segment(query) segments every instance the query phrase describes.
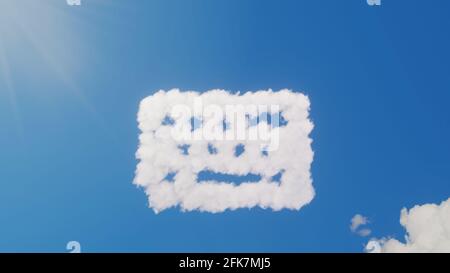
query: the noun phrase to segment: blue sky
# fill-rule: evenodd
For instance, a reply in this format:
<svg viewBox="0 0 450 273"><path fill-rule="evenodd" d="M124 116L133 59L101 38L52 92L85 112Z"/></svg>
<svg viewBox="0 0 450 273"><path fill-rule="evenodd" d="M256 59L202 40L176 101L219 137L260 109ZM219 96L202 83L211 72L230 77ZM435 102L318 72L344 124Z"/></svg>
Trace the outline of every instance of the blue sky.
<svg viewBox="0 0 450 273"><path fill-rule="evenodd" d="M423 203L439 203L450 196L450 127L450 50L450 3L445 0L423 1L417 0L383 1L380 7L369 7L364 0L212 1L83 0L80 7L68 6L64 0L0 0L0 251L64 252L67 241L80 241L83 252L171 252L175 251L214 252L360 252L368 239L359 237L349 231L350 218L358 212L371 218L370 227L376 237L391 235L401 239L404 233L398 221L401 208ZM316 196L312 203L299 211L241 210L216 214L194 212L186 213L171 209L156 215L149 209L146 194L132 184L136 164L135 153L138 143L137 113L140 100L159 89L174 88L205 91L216 87L229 90L290 89L303 91L311 99L311 117L315 125L312 135L315 154L312 171Z"/></svg>

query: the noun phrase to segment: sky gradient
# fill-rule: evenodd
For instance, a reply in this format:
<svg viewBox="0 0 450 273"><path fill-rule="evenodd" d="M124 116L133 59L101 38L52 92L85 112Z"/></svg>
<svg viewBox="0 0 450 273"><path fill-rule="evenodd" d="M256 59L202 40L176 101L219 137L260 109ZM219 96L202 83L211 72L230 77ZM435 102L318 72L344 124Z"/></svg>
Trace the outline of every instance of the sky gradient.
<svg viewBox="0 0 450 273"><path fill-rule="evenodd" d="M450 1L384 0L379 8L370 6L363 0L208 1L82 0L82 6L68 6L64 0L0 0L0 252L66 252L66 243L73 240L80 241L83 252L346 252L361 252L368 238L362 238L349 231L350 220L357 212L369 217L373 237L392 236L402 239L404 232L399 223L400 209L424 203L438 203L450 197L450 109L448 105L450 98ZM237 91L290 88L307 94L311 102L311 118L315 125L312 133L314 156L312 175L316 195L312 203L298 211L240 210L216 214L193 212L183 213L176 209L169 209L157 215L149 208L146 194L133 184L139 133L136 118L140 100L158 90L172 88L206 91L215 88Z"/></svg>

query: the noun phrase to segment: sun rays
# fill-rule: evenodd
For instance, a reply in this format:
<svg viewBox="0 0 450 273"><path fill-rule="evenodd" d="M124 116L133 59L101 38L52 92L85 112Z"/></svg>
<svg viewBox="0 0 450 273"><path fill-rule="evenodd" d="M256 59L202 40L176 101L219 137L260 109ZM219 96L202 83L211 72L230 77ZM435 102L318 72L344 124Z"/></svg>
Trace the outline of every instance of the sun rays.
<svg viewBox="0 0 450 273"><path fill-rule="evenodd" d="M84 57L84 52L89 45L83 38L83 33L76 27L90 23L84 21L80 14L82 6L68 6L65 0L0 0L0 93L6 93L13 118L17 128L17 134L22 138L24 134L21 115L19 89L15 87L15 81L24 78L19 75L45 71L53 81L61 83L65 88L61 91L70 93L103 127L105 123L76 81L77 73L87 61ZM40 88L40 79L35 79L36 90L46 96L46 88ZM103 1L95 1L95 6L107 4ZM90 5L88 13L95 12L95 7ZM87 1L83 1L83 5L87 5ZM88 3L94 4L94 1Z"/></svg>

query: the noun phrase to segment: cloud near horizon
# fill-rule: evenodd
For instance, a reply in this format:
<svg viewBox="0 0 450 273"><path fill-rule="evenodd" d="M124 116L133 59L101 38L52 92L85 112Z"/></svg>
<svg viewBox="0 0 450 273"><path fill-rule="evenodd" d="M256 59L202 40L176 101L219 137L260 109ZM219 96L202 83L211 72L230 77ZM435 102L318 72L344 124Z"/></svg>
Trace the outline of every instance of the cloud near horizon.
<svg viewBox="0 0 450 273"><path fill-rule="evenodd" d="M431 204L417 205L410 209L402 208L400 218L400 224L406 229L405 242L401 242L394 238L372 239L365 248L374 252L397 253L437 252L450 252L450 198L440 204Z"/></svg>

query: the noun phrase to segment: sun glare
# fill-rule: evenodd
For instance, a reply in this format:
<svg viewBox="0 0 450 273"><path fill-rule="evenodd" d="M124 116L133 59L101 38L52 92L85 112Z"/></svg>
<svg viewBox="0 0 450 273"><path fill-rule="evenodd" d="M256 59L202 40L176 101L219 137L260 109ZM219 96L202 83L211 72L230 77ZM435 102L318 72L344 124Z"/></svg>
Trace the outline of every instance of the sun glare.
<svg viewBox="0 0 450 273"><path fill-rule="evenodd" d="M14 77L16 73L21 73L29 71L36 72L42 69L52 71L55 79L64 82L72 92L78 92L78 96L81 96L73 82L71 70L79 56L74 56L72 48L76 45L77 40L69 29L74 16L69 12L65 0L0 0L0 92L6 92L17 127L21 128L20 121L20 104L17 99L19 91L15 87Z"/></svg>

